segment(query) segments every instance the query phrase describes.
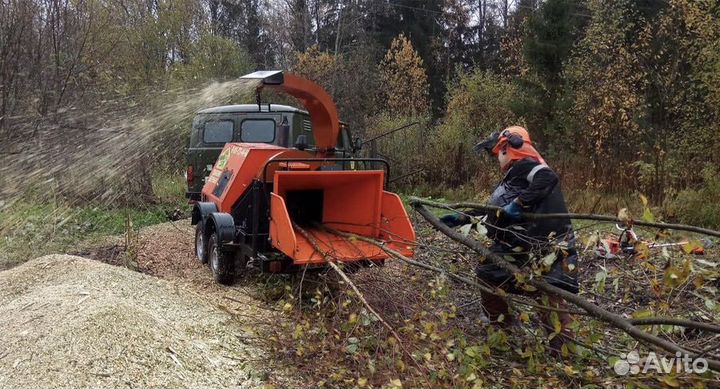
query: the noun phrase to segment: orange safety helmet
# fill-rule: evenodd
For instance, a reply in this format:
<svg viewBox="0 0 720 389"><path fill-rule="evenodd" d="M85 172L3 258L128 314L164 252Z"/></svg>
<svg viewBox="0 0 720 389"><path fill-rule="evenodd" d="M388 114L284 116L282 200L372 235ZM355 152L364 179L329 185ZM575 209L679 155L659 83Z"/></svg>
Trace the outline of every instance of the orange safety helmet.
<svg viewBox="0 0 720 389"><path fill-rule="evenodd" d="M518 126L512 126L505 129L500 133L498 141L491 151L493 155L497 155L500 150L503 146L507 144L513 148L518 149L522 147L526 143L532 144L529 134L525 128Z"/></svg>
<svg viewBox="0 0 720 389"><path fill-rule="evenodd" d="M528 131L524 128L519 126L510 126L499 132L494 132L487 138L476 145L474 149L477 153L481 153L482 151L486 151L495 157L502 151L508 154L509 160L514 161L530 157L541 163L545 163L542 157L532 145L532 141Z"/></svg>

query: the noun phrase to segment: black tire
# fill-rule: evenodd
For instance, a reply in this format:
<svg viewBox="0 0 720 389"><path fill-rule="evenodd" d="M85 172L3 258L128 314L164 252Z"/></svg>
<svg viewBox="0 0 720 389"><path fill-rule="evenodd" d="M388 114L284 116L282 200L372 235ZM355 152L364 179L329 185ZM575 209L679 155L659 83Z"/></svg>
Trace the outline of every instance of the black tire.
<svg viewBox="0 0 720 389"><path fill-rule="evenodd" d="M216 282L225 285L232 284L235 276L234 267L234 254L224 252L219 249L217 234L211 234L208 244L208 254L210 269Z"/></svg>
<svg viewBox="0 0 720 389"><path fill-rule="evenodd" d="M198 260L204 264L208 262L209 255L208 254L208 240L201 223L196 224L195 243L195 255Z"/></svg>

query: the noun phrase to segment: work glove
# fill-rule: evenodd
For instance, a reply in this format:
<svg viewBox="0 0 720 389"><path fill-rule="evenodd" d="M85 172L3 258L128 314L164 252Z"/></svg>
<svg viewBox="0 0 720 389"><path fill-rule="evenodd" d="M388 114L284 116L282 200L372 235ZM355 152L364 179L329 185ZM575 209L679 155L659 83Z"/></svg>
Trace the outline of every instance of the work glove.
<svg viewBox="0 0 720 389"><path fill-rule="evenodd" d="M507 219L513 221L518 221L522 219L522 209L519 203L513 201L502 207L502 216Z"/></svg>
<svg viewBox="0 0 720 389"><path fill-rule="evenodd" d="M469 223L469 217L461 214L455 213L451 213L440 217L440 221L449 227L454 227L465 224Z"/></svg>

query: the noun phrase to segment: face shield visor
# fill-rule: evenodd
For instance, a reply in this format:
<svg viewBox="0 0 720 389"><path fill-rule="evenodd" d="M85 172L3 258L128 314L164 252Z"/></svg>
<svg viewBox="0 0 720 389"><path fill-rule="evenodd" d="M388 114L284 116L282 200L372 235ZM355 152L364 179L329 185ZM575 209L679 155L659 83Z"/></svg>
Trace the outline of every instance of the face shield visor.
<svg viewBox="0 0 720 389"><path fill-rule="evenodd" d="M475 145L473 149L477 154L481 154L485 152L492 156L497 154L497 151L494 150L496 145L500 142L500 132L494 132L483 140Z"/></svg>

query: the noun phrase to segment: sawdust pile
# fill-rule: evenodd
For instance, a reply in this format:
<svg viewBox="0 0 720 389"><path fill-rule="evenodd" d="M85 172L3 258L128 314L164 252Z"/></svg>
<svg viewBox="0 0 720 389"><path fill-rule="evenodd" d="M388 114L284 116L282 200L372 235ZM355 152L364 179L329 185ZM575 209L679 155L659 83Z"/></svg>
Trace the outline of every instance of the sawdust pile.
<svg viewBox="0 0 720 389"><path fill-rule="evenodd" d="M259 351L242 342L243 332L228 313L211 304L196 293L180 285L122 268L79 257L64 255L52 255L35 259L21 266L0 273L0 387L256 387L261 385L262 374L254 369L248 361L263 359Z"/></svg>

